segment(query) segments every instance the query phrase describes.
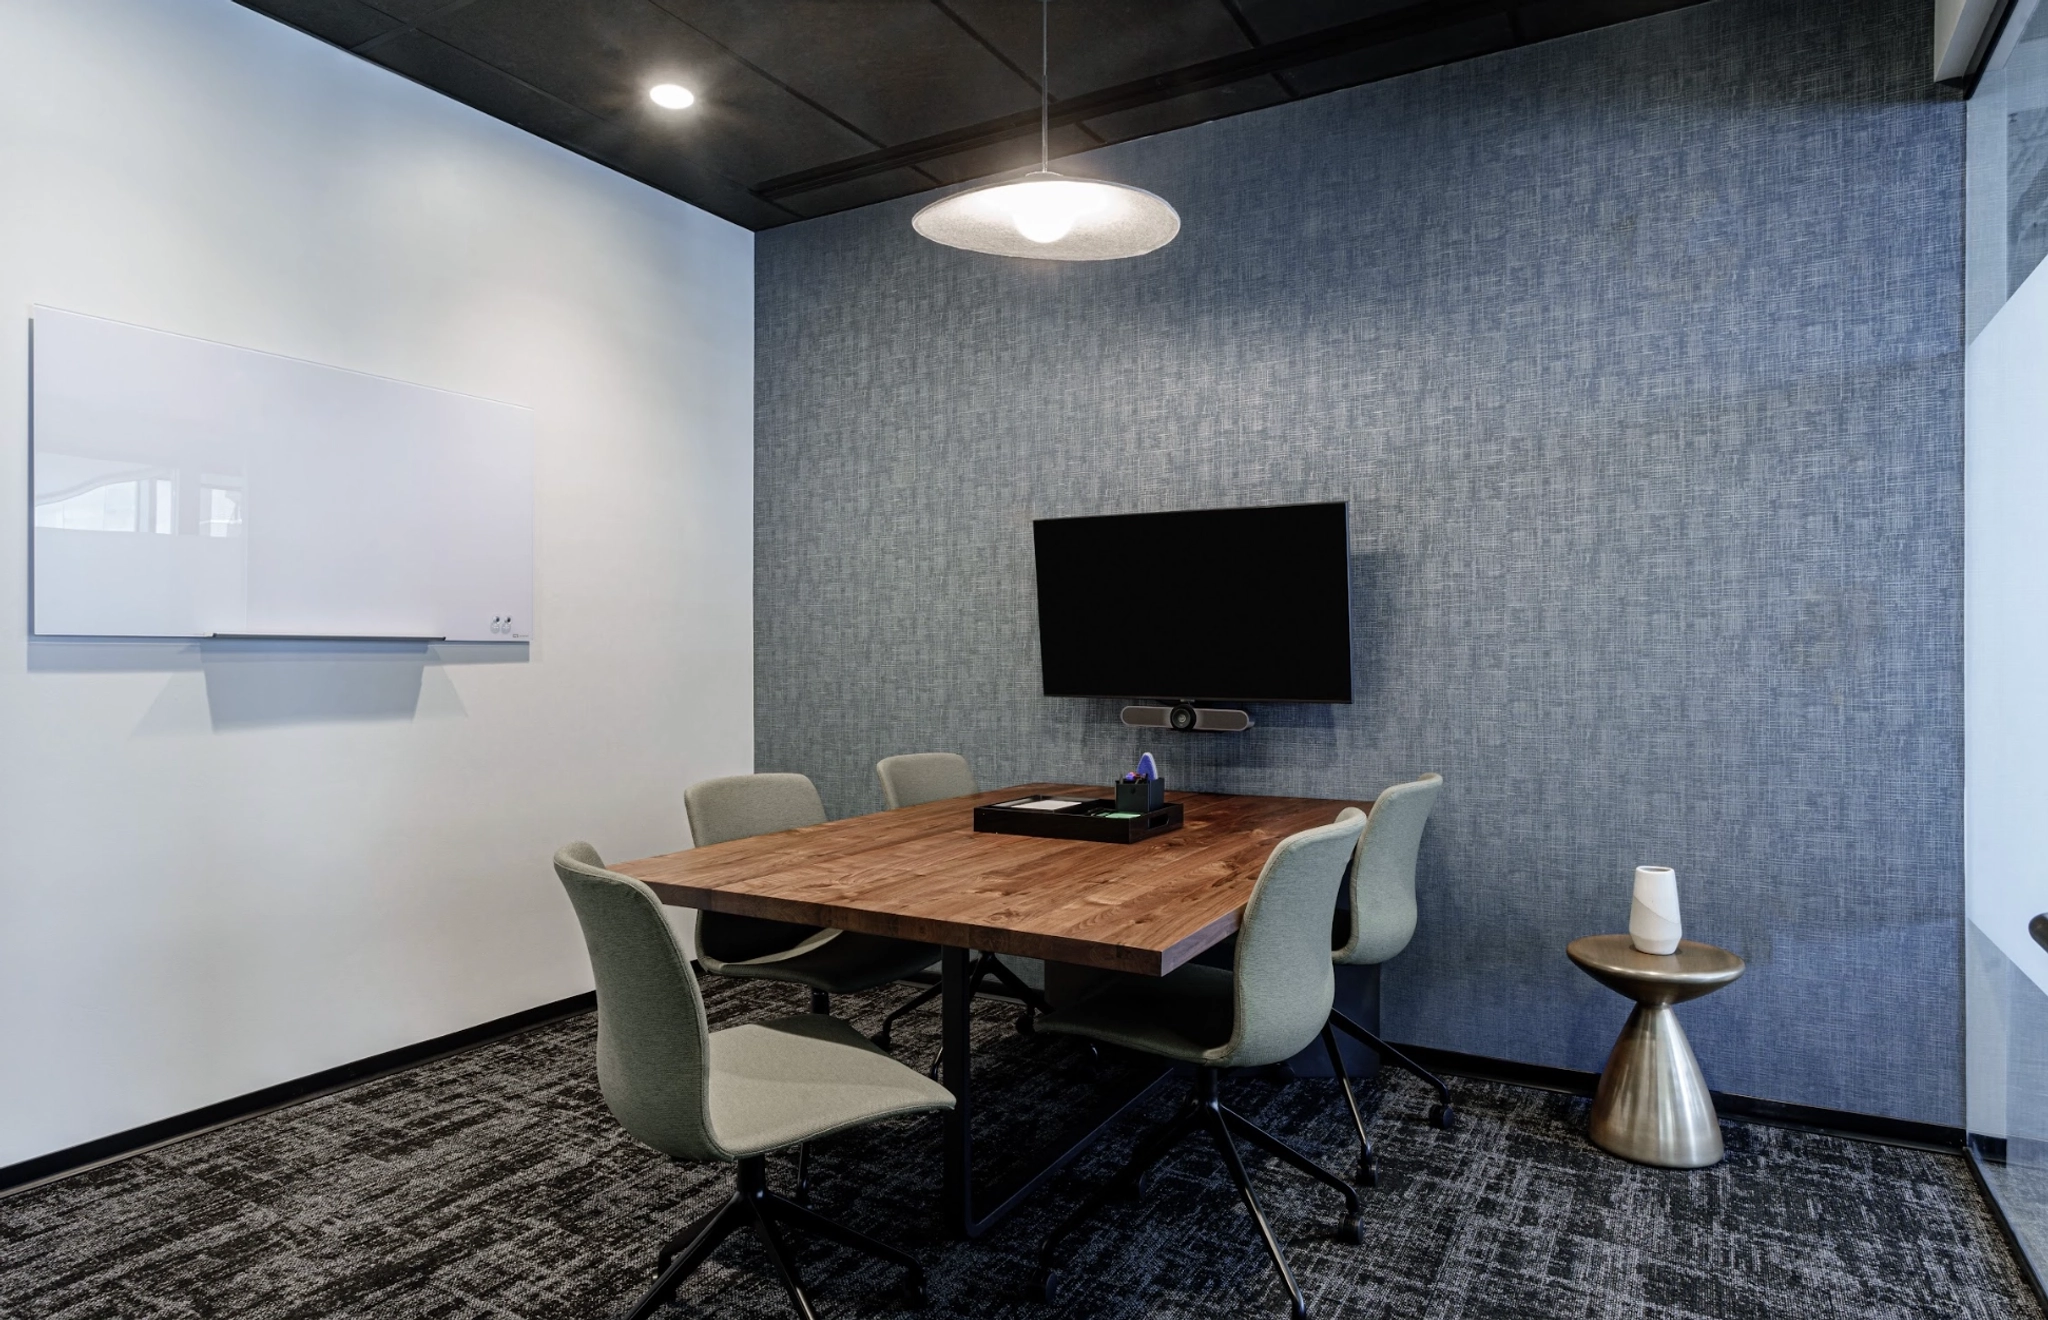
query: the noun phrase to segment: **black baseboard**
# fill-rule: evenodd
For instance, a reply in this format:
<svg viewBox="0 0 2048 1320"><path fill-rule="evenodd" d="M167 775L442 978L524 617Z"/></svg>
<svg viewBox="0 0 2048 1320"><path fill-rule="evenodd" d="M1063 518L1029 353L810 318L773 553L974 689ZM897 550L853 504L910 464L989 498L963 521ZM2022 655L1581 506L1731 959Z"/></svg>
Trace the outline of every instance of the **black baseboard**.
<svg viewBox="0 0 2048 1320"><path fill-rule="evenodd" d="M0 1168L0 1195L16 1192L250 1117L475 1048L594 1008L595 992L587 992L304 1077Z"/></svg>
<svg viewBox="0 0 2048 1320"><path fill-rule="evenodd" d="M1783 1102L1717 1091L1710 1093L1722 1118L1960 1155L1965 1149L1963 1128ZM1598 1082L1598 1073L1525 1063L1395 1042L1424 1065L1440 1073L1583 1096L1593 1096Z"/></svg>

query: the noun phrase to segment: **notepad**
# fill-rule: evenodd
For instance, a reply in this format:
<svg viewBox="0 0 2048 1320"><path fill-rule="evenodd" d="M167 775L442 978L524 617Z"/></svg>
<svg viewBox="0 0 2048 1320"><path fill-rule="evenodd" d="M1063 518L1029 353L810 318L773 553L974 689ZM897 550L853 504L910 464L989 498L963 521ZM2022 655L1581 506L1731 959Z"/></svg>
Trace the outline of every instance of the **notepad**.
<svg viewBox="0 0 2048 1320"><path fill-rule="evenodd" d="M1042 798L1040 799L1022 799L996 804L997 806L1008 809L1025 810L1054 811L1083 805L1079 799Z"/></svg>

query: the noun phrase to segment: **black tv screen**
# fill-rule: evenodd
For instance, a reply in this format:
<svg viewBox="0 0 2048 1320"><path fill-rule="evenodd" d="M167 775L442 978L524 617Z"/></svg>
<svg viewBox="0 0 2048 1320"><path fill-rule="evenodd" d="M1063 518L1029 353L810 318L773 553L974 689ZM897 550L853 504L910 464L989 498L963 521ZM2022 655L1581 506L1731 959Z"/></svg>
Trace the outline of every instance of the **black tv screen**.
<svg viewBox="0 0 2048 1320"><path fill-rule="evenodd" d="M1351 700L1350 614L1346 504L1337 503L1037 520L1034 529L1042 666L1046 695L1197 700L1347 702Z"/></svg>

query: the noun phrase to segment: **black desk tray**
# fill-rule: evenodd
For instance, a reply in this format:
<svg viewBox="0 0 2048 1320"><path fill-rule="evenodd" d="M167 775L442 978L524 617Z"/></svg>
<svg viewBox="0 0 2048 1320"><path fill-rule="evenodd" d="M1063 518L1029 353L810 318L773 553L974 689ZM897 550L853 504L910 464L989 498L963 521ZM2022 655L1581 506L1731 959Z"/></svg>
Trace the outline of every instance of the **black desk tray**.
<svg viewBox="0 0 2048 1320"><path fill-rule="evenodd" d="M1082 801L1076 806L1057 810L1019 809L1002 803L974 809L975 831L1124 844L1133 843L1181 828L1184 819L1181 804L1170 802L1155 810L1135 816L1121 817L1109 815L1118 809L1113 798L1101 798ZM1041 794L1010 801L1035 801L1054 796Z"/></svg>

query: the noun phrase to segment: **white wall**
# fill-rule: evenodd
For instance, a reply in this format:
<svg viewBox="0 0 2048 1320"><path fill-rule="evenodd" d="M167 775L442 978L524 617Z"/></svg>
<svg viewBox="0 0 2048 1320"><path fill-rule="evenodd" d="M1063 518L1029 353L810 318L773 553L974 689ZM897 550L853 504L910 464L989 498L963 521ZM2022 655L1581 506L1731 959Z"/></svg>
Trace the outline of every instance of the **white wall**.
<svg viewBox="0 0 2048 1320"><path fill-rule="evenodd" d="M6 0L0 7L0 747L0 1164L10 1163L588 989L588 963L547 860L555 845L581 835L621 859L685 845L680 787L694 777L751 769L752 236L223 0ZM512 663L487 648L345 650L306 644L55 643L28 640L27 307L42 303L527 405L537 410L537 644Z"/></svg>

